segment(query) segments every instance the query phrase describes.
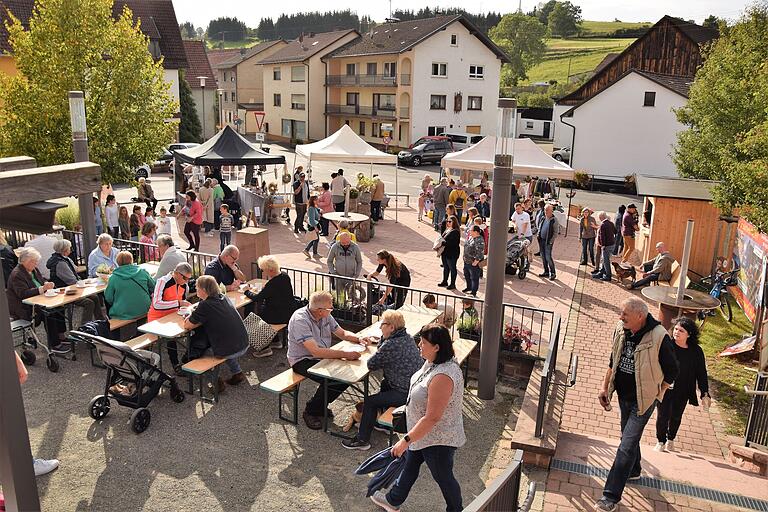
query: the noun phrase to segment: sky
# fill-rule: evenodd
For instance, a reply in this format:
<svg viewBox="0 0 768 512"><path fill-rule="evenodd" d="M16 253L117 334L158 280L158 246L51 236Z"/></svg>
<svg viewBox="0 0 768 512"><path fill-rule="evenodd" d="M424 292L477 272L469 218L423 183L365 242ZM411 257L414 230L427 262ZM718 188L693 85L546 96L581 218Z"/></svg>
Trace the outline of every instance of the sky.
<svg viewBox="0 0 768 512"><path fill-rule="evenodd" d="M173 0L179 23L190 21L196 26L207 27L209 20L224 16L237 17L251 27L256 27L262 17L270 17L275 21L279 15L318 10L322 11L343 10L349 8L359 15L370 15L375 21L382 22L389 14L390 3L386 1L354 2L347 0L326 0L320 4L309 0L293 0L289 2L251 2L240 0ZM597 21L641 21L656 22L666 14L700 22L710 14L727 19L735 19L754 0L644 0L570 0L581 7L583 19ZM461 7L468 11L477 13L490 11L506 13L517 8L518 0L478 0L469 3L452 0L391 0L392 11L398 8L416 10L423 7ZM522 0L522 11L529 12L540 2L532 0Z"/></svg>

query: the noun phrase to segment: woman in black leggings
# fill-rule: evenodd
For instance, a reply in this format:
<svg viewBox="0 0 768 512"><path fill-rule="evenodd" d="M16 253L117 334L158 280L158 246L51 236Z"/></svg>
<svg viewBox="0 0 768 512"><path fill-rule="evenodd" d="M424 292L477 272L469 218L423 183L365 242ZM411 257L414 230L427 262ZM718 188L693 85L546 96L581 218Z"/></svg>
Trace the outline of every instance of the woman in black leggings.
<svg viewBox="0 0 768 512"><path fill-rule="evenodd" d="M438 286L445 287L449 290L454 290L457 273L457 263L460 253L460 226L457 216L453 215L446 219L445 229L442 234L444 241L443 243L444 249L441 256L443 267L443 278L442 282L438 283Z"/></svg>
<svg viewBox="0 0 768 512"><path fill-rule="evenodd" d="M686 317L680 317L674 321L672 335L674 342L675 353L679 367L679 373L673 385L665 394L662 402L658 404L658 412L656 424L657 444L653 450L658 451L675 451L674 440L679 429L684 411L688 403L695 406L699 405L697 398L696 388L698 387L704 408L708 410L711 399L708 390L708 380L704 353L698 343L699 331L694 321Z"/></svg>

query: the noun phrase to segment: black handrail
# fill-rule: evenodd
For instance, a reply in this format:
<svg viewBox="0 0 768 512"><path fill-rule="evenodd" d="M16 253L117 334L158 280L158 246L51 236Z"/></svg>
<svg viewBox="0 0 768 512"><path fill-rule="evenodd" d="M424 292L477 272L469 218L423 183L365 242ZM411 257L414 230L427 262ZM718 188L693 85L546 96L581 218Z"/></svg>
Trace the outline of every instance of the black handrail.
<svg viewBox="0 0 768 512"><path fill-rule="evenodd" d="M539 392L535 430L534 437L541 438L543 434L543 426L547 400L549 393L549 389L555 376L557 361L560 334L561 320L559 315L555 315L553 322L553 327L550 336L548 351L541 376L541 380Z"/></svg>
<svg viewBox="0 0 768 512"><path fill-rule="evenodd" d="M522 470L522 464L523 450L516 450L512 463L497 478L493 480L489 486L468 505L464 508L464 512L480 512L501 511L516 512L519 508L519 499Z"/></svg>

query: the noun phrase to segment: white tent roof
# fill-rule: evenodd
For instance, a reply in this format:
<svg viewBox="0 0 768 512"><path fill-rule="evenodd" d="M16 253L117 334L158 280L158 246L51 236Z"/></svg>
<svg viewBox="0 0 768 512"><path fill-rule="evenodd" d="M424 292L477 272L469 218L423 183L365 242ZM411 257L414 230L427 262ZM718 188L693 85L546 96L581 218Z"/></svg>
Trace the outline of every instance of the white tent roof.
<svg viewBox="0 0 768 512"><path fill-rule="evenodd" d="M372 163L397 164L397 156L383 152L373 147L358 136L348 125L344 124L337 132L318 142L296 146L296 154L304 157L311 161L330 161L352 163Z"/></svg>
<svg viewBox="0 0 768 512"><path fill-rule="evenodd" d="M567 179L573 179L574 171L566 164L556 160L542 150L531 140L527 138L514 139L514 150L513 172L517 175L525 175L543 177ZM459 152L448 153L441 159L441 167L449 169L482 170L493 170L494 167L496 136L487 136L477 143Z"/></svg>

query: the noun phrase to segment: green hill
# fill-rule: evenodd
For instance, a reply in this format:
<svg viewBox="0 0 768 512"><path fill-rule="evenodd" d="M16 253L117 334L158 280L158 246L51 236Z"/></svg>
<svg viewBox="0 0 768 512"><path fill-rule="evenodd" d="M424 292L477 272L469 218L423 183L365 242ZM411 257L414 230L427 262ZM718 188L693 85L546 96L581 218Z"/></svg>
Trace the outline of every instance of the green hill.
<svg viewBox="0 0 768 512"><path fill-rule="evenodd" d="M253 46L260 41L256 38L250 38L246 40L232 41L220 41L208 39L206 41L207 45L209 49L215 49L222 48L226 49L237 48L245 48Z"/></svg>
<svg viewBox="0 0 768 512"><path fill-rule="evenodd" d="M572 76L592 71L603 59L608 53L620 53L636 39L620 38L607 39L593 38L584 39L551 39L547 41L548 50L542 62L528 71L528 79L527 83L544 82L555 80L561 83L566 82L568 75Z"/></svg>
<svg viewBox="0 0 768 512"><path fill-rule="evenodd" d="M583 21L582 26L583 36L588 37L614 37L617 30L625 30L645 28L652 26L652 23L648 22L618 22L596 21Z"/></svg>

